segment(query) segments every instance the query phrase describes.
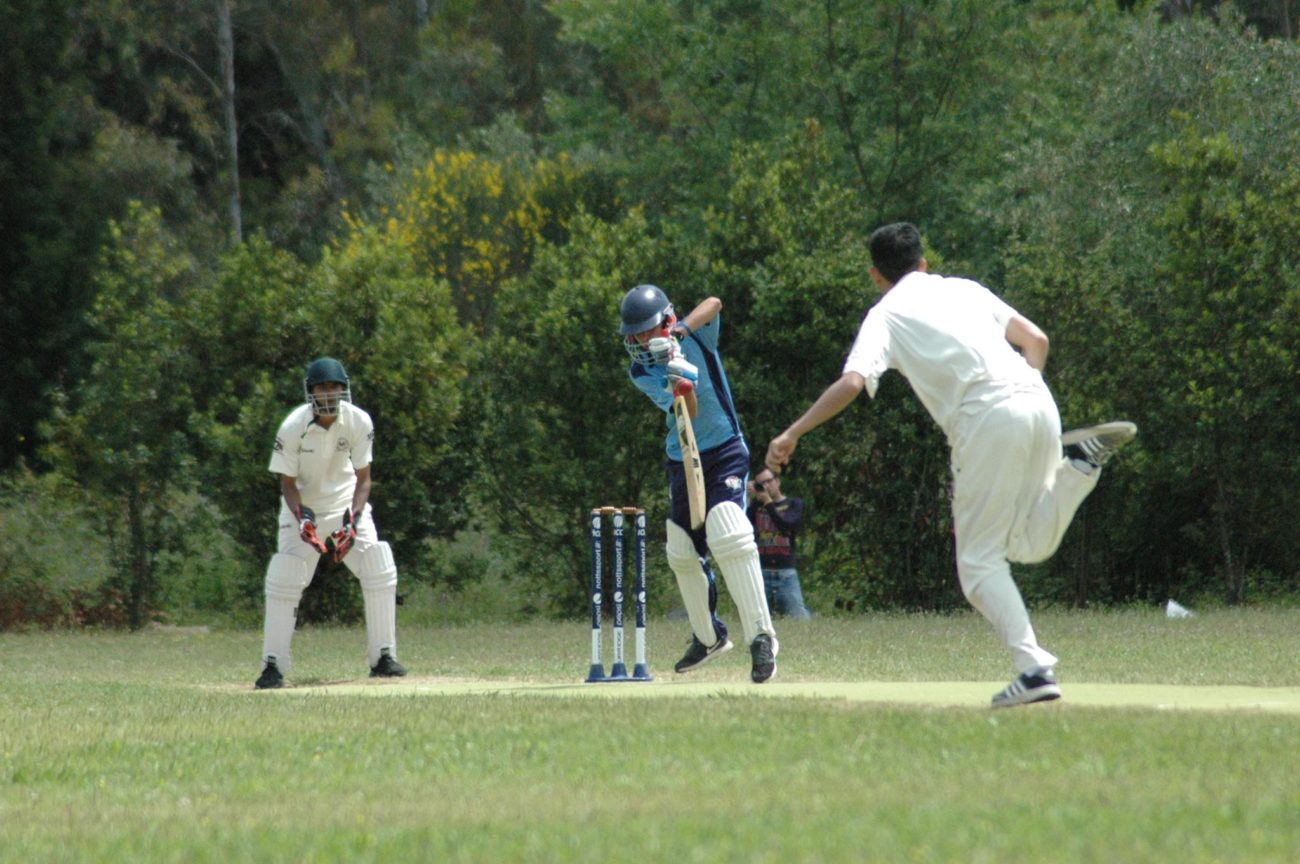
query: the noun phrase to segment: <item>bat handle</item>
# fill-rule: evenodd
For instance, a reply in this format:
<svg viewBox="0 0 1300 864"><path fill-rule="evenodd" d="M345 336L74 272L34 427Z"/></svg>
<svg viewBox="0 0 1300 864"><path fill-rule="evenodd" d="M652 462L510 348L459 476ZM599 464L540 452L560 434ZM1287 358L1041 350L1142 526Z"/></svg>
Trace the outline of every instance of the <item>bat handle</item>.
<svg viewBox="0 0 1300 864"><path fill-rule="evenodd" d="M683 397L694 390L694 386L690 381L682 380L676 386L673 392L674 397Z"/></svg>

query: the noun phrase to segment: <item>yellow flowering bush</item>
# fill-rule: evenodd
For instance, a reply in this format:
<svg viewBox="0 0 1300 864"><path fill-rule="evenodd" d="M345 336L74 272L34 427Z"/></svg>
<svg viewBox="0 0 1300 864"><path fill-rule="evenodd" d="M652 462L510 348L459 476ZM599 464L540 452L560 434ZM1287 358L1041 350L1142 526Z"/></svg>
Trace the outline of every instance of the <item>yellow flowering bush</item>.
<svg viewBox="0 0 1300 864"><path fill-rule="evenodd" d="M482 330L490 318L497 289L504 280L526 271L543 233L563 228L576 200L578 172L566 158L502 161L468 151L439 150L426 162L409 173L392 206L383 208L376 219L387 236L407 248L423 275L446 281L451 287L453 302L462 321ZM366 221L350 213L344 214L351 233L352 243L366 228Z"/></svg>

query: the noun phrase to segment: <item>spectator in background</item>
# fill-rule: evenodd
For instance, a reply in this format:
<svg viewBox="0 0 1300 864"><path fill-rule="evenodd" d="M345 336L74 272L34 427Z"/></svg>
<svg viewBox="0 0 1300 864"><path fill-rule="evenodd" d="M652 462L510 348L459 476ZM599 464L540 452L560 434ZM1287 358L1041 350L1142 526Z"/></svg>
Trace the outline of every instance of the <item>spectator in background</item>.
<svg viewBox="0 0 1300 864"><path fill-rule="evenodd" d="M812 617L804 602L797 567L795 550L796 536L803 518L804 507L802 499L787 497L781 492L780 478L764 466L755 475L749 486L751 502L748 509L748 516L754 527L768 603L773 612L793 619L807 619Z"/></svg>

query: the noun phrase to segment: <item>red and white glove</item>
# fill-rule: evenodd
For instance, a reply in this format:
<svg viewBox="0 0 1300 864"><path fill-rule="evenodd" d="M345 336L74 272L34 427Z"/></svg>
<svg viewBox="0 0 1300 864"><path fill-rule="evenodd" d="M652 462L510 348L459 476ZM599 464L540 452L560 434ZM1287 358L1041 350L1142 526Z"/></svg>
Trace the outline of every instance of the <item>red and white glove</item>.
<svg viewBox="0 0 1300 864"><path fill-rule="evenodd" d="M353 510L350 506L343 513L341 528L332 533L328 539L326 544L335 562L341 562L353 546L357 535Z"/></svg>
<svg viewBox="0 0 1300 864"><path fill-rule="evenodd" d="M317 534L316 517L313 510L305 505L300 504L297 513L299 531L301 539L321 554L328 554L330 550Z"/></svg>

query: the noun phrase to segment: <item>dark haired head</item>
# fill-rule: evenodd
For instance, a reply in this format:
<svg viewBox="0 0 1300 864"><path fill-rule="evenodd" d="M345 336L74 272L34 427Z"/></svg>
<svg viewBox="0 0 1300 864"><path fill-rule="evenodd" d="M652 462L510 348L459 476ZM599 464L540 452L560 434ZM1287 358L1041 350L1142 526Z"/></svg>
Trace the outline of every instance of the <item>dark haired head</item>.
<svg viewBox="0 0 1300 864"><path fill-rule="evenodd" d="M916 270L922 258L922 241L918 229L910 223L901 222L883 226L875 230L870 237L870 251L874 266L890 284L894 284L909 272Z"/></svg>

